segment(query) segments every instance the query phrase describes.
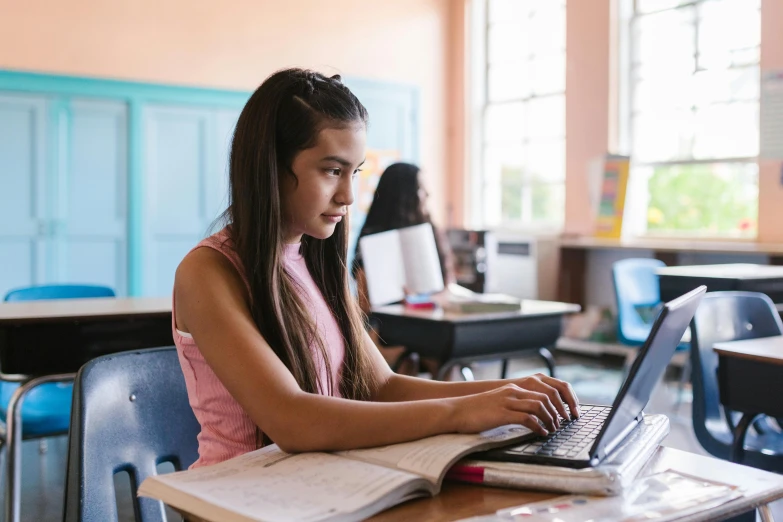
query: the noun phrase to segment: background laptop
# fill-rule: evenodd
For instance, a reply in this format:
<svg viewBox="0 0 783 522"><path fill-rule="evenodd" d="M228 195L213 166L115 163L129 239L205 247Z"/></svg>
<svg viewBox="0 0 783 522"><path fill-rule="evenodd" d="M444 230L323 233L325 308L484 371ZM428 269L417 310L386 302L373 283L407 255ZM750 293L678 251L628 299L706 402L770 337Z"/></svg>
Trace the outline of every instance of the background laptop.
<svg viewBox="0 0 783 522"><path fill-rule="evenodd" d="M479 454L474 457L480 459L545 464L579 468L596 466L636 428L643 417L643 409L647 404L654 388L662 376L693 317L706 289L704 285L664 305L653 326L612 406L580 405L581 418L573 421L560 420L561 429L545 437L541 436L511 447L500 448Z"/></svg>

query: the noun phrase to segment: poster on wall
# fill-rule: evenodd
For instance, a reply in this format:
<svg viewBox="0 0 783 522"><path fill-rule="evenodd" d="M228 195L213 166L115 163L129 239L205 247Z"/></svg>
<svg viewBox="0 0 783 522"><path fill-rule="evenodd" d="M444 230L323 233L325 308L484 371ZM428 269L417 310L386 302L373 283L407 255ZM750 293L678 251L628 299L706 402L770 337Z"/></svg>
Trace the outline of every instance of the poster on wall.
<svg viewBox="0 0 783 522"><path fill-rule="evenodd" d="M607 155L604 161L603 173L598 204L595 235L599 237L614 238L620 238L621 234L630 163L630 158L623 156Z"/></svg>
<svg viewBox="0 0 783 522"><path fill-rule="evenodd" d="M760 108L760 157L764 159L783 160L783 69L764 71L762 74Z"/></svg>

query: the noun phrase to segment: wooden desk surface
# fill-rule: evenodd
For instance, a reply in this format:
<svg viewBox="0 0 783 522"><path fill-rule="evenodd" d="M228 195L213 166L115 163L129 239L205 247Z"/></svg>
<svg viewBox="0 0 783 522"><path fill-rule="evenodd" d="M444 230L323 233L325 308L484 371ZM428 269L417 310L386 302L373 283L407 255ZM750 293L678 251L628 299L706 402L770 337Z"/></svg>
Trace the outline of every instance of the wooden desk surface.
<svg viewBox="0 0 783 522"><path fill-rule="evenodd" d="M744 488L744 496L731 502L702 512L681 520L696 521L713 521L726 519L772 501L783 498L783 476L713 458L693 454L669 448L660 448L643 473L648 474L669 470L673 470L706 479L717 481ZM466 485L446 482L440 495L433 498L420 499L408 502L379 514L369 520L380 522L411 520L451 521L472 516L491 514L500 509L552 498L557 494Z"/></svg>
<svg viewBox="0 0 783 522"><path fill-rule="evenodd" d="M423 309L409 308L402 305L390 305L372 308L372 313L390 315L436 321L455 322L476 322L490 320L503 320L528 317L559 315L578 313L581 309L579 305L550 301L522 300L520 311L506 312L478 313L464 313L447 312L440 308L432 309Z"/></svg>
<svg viewBox="0 0 783 522"><path fill-rule="evenodd" d="M783 336L770 337L730 342L716 343L713 348L715 352L722 356L742 358L770 364L783 365Z"/></svg>
<svg viewBox="0 0 783 522"><path fill-rule="evenodd" d="M656 269L656 273L660 276L690 277L709 278L732 279L741 279L745 280L760 279L783 278L783 266L770 265L748 264L722 264L681 266L663 267Z"/></svg>
<svg viewBox="0 0 783 522"><path fill-rule="evenodd" d="M33 322L51 320L63 320L85 318L108 318L122 316L158 316L172 313L171 297L161 298L100 298L48 300L0 303L0 324L7 323Z"/></svg>
<svg viewBox="0 0 783 522"><path fill-rule="evenodd" d="M577 237L564 237L560 239L560 247L584 249L631 249L650 250L662 252L700 252L733 253L737 252L748 253L763 253L777 255L783 254L783 244L777 243L762 243L742 240L730 241L698 240L663 238L643 238L623 239L601 238L585 236Z"/></svg>

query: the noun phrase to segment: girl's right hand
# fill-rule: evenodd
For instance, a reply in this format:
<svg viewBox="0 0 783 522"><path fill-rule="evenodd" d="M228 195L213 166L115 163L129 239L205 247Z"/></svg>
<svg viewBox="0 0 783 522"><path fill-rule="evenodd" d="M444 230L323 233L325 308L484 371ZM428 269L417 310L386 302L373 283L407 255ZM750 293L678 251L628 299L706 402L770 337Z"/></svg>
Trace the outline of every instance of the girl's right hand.
<svg viewBox="0 0 783 522"><path fill-rule="evenodd" d="M520 424L527 427L537 434L545 435L560 428L557 411L547 395L542 393L525 390L514 384L509 383L503 386L487 392L455 398L455 413L456 431L462 433L476 433L508 424Z"/></svg>

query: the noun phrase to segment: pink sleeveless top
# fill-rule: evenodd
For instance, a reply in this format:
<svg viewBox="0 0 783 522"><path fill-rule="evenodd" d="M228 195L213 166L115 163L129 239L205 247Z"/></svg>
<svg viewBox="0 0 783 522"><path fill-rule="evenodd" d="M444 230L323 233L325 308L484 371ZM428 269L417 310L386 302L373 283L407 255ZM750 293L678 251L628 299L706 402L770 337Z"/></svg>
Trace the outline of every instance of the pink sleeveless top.
<svg viewBox="0 0 783 522"><path fill-rule="evenodd" d="M206 362L193 337L176 329L174 312L172 318L173 335L184 377L190 404L202 428L198 436L199 458L190 468L217 463L263 446L263 434L235 399L229 393ZM303 257L299 253L300 244L288 244L285 251L284 267L298 284L301 298L310 311L326 349L332 373L333 396L339 396L340 371L344 361L344 341L338 325L322 294L310 274ZM228 258L247 284L245 274L225 228L218 233L203 240L194 249L206 247L219 251ZM314 357L320 373L321 393L326 393L328 385L326 367L317 350L313 348Z"/></svg>

